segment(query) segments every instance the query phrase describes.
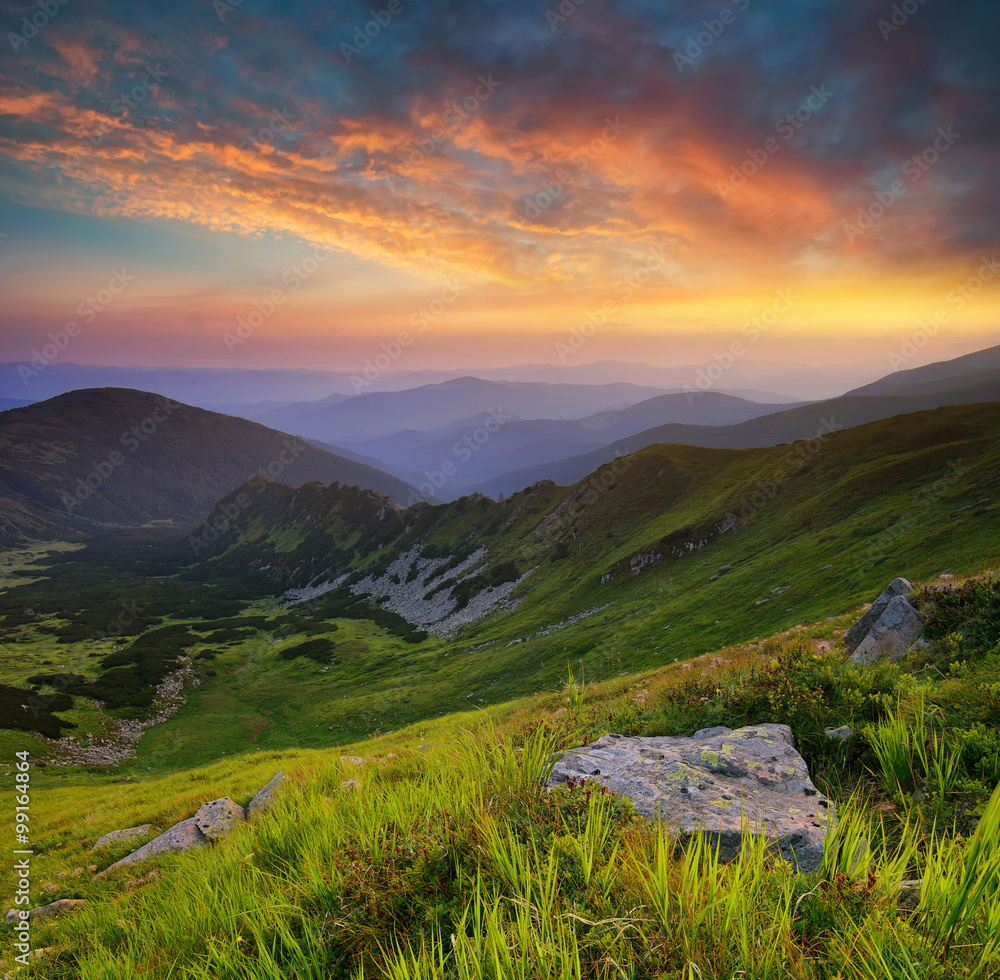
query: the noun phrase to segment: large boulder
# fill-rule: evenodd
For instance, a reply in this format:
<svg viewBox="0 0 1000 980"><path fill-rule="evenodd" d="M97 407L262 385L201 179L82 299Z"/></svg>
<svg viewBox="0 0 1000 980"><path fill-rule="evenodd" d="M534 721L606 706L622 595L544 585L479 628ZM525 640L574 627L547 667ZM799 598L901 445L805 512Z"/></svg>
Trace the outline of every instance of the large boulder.
<svg viewBox="0 0 1000 980"><path fill-rule="evenodd" d="M160 835L108 867L108 871L172 851L185 851L206 846L210 841L199 828L194 816L176 824Z"/></svg>
<svg viewBox="0 0 1000 980"><path fill-rule="evenodd" d="M195 814L194 819L197 827L206 838L211 841L217 841L227 834L239 823L245 821L246 815L244 809L229 798L225 797L202 805Z"/></svg>
<svg viewBox="0 0 1000 980"><path fill-rule="evenodd" d="M880 616L851 655L851 662L862 665L870 665L883 656L893 661L905 654L919 639L923 630L923 623L916 608L903 596L897 596L888 603Z"/></svg>
<svg viewBox="0 0 1000 980"><path fill-rule="evenodd" d="M727 860L739 855L745 832L762 832L780 854L804 872L815 870L821 865L826 830L831 814L831 805L811 782L805 761L796 750L790 727L784 725L766 724L733 730L723 727L702 730L689 737L635 737L607 734L592 745L567 751L555 765L548 785L556 785L571 780L593 781L631 799L637 812L648 819L661 819L683 835L702 829L719 845L721 856Z"/></svg>
<svg viewBox="0 0 1000 980"><path fill-rule="evenodd" d="M848 652L853 652L861 643L871 629L880 618L891 601L898 597L908 595L912 590L912 584L907 579L899 577L895 579L871 605L861 618L845 633L844 642Z"/></svg>
<svg viewBox="0 0 1000 980"><path fill-rule="evenodd" d="M266 785L257 792L246 808L246 815L248 820L256 819L271 807L275 795L288 778L284 773L279 771Z"/></svg>

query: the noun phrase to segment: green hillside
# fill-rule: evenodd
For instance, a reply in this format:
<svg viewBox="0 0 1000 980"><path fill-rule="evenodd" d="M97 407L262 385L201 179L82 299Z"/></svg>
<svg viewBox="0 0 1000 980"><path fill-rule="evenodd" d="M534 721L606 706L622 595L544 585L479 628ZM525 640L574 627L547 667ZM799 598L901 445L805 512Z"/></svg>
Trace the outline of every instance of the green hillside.
<svg viewBox="0 0 1000 980"><path fill-rule="evenodd" d="M433 980L584 978L822 980L989 978L1000 964L1000 789L997 689L1000 685L1000 593L995 580L951 581L918 589L914 599L929 619L930 647L898 663L863 669L845 663L838 646L848 618L814 624L756 643L734 645L696 660L593 684L568 675L557 689L502 706L453 715L333 751L300 748L241 754L167 776L30 766L32 873L37 901L85 900L72 915L32 922L32 947L43 952L28 977L263 980L271 978ZM637 817L629 801L583 783L544 792L540 784L556 752L604 733L687 734L698 727L775 722L790 724L816 784L839 808L820 869L800 874L756 842L745 845L738 861L722 864L704 836L686 838ZM98 836L149 822L140 842L223 795L243 804L280 769L291 776L270 813L205 849L104 872L138 842L91 850ZM0 930L0 954L10 965L16 950L12 929ZM846 725L855 733L847 743L824 737L824 726ZM15 884L8 874L3 897L12 899Z"/></svg>
<svg viewBox="0 0 1000 980"><path fill-rule="evenodd" d="M445 505L395 510L373 492L308 484L297 490L270 482L245 506L236 492L220 504L211 520L180 541L170 529L116 535L16 571L28 581L0 595L2 637L10 649L0 681L21 692L33 677L44 695L69 695L74 707L56 715L79 726L72 733L99 732L109 716L141 715L150 705L154 688L186 654L200 683L174 717L142 738L136 766L168 771L217 758L220 752L336 744L473 706L495 704L558 685L570 664L594 680L655 666L843 612L870 598L896 575L924 578L986 567L1000 559L998 505L1000 405L958 406L875 423L790 446L745 451L657 445L604 468L571 489L543 484L500 503L473 496ZM422 588L452 616L476 609L482 595L498 590L507 598L472 621L447 629L418 619L364 582L372 575L387 589ZM287 608L279 598L285 589L340 580L337 589ZM40 678L72 674L58 689ZM95 698L110 705L100 712L87 706ZM300 643L323 640L302 652Z"/></svg>

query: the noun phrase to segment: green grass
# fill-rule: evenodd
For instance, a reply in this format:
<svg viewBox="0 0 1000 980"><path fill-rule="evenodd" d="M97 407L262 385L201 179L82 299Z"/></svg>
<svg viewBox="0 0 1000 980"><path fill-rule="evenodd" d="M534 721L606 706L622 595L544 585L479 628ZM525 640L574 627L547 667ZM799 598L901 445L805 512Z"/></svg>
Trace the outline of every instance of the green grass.
<svg viewBox="0 0 1000 980"><path fill-rule="evenodd" d="M909 842L897 843L863 811L847 808L828 844L829 859L821 872L798 876L752 837L739 860L723 865L707 839L697 835L681 853L670 830L635 818L628 803L588 785L542 793L538 783L554 741L539 733L523 737L466 717L474 727L449 726L455 739L426 751L379 745L362 767L319 753L298 753L299 776L266 819L237 831L212 850L168 858L101 878L61 879L60 896L90 897L90 906L77 916L35 926L34 943L57 950L40 970L47 978L149 977L231 978L310 977L482 978L589 977L710 978L753 977L987 977L997 968L995 907L1000 897L999 857L991 844L1000 820L1000 793L994 793L977 831L968 837L924 836L911 825ZM81 841L80 826L50 800L40 803L40 870L90 860L80 850L114 818L117 824L150 817L165 822L224 790L242 801L284 758L255 759L238 775L217 765L185 780L177 776L140 786L117 791L124 813L94 788L73 793L93 828ZM915 911L897 903L899 882L916 878L924 881ZM839 865L836 857L864 838L865 861ZM159 874L139 888L122 888L152 869Z"/></svg>
<svg viewBox="0 0 1000 980"><path fill-rule="evenodd" d="M1000 970L997 908L1000 904L1000 772L986 773L970 748L993 709L988 678L1000 668L1000 630L990 614L1000 586L989 578L958 587L966 601L948 622L952 631L899 663L864 669L846 663L835 644L843 624L828 622L632 676L589 682L574 705L565 688L508 704L429 721L336 751L300 748L248 752L178 773L116 781L109 775L47 769L32 773L33 882L39 900L89 898L84 913L35 926L33 945L55 950L35 974L60 978L438 977L705 978L986 978ZM540 790L557 752L612 730L648 734L762 720L791 723L814 779L840 810L819 872L799 876L752 835L739 860L722 864L707 837L694 836L682 849L669 828L636 818L628 802L589 784ZM206 851L166 858L103 876L71 873L92 863L105 868L131 847L91 853L93 840L110 830L149 821L161 830L222 794L243 803L280 768L294 777L272 814ZM915 788L902 786L895 757L879 750L879 733L893 731ZM822 725L847 723L860 734L846 745L821 737ZM906 902L900 884L921 880L917 900ZM947 779L935 781L934 758L953 766ZM923 588L917 602L940 601L940 592ZM941 706L961 693L963 713ZM0 949L11 950L10 932L0 936Z"/></svg>
<svg viewBox="0 0 1000 980"><path fill-rule="evenodd" d="M989 573L1000 559L996 506L970 507L1000 475L999 409L945 409L838 433L779 480L792 447L737 452L651 446L599 488L542 486L500 504L472 498L379 521L359 495L311 490L309 506L288 518L286 490L275 488L274 513L257 513L214 559L193 565L171 529L141 529L65 549L17 554L0 597L0 683L23 687L29 676L63 670L97 678L103 657L158 628L190 625L185 648L200 683L174 718L144 734L135 760L118 769L42 766L46 746L32 735L0 729L1 760L26 747L34 756L32 820L38 899L93 898L80 918L38 925L34 942L60 951L35 972L46 977L482 976L653 977L986 977L996 964L996 870L984 835L995 825L1000 762L1000 589ZM699 728L775 721L790 724L816 783L846 811L821 876L795 876L755 848L737 865L720 866L704 841L678 858L670 834L635 820L624 802L581 790L540 795L536 786L553 750L590 741L606 732L688 735ZM332 554L364 575L415 544L443 556L470 553L481 542L491 551L484 579L531 568L517 609L469 627L453 639L417 638L394 617L331 599L289 612L272 597ZM206 853L157 861L163 879L133 890L74 869L109 865L124 849L94 858L88 846L106 831L149 821L163 829L221 794L244 802L281 767L296 778L277 814ZM862 668L845 663L838 642L860 607L898 573L930 583L914 596L929 621L930 646L897 664ZM114 715L142 714L136 707L99 711L80 698L60 716L96 736ZM107 639L95 635L127 600L142 612L132 631ZM712 536L706 531L751 500L763 484L775 486L733 530ZM895 903L898 881L931 875L916 911ZM547 635L535 635L574 614L610 603L603 611ZM831 742L823 729L847 724L858 734L849 743ZM666 556L632 575L633 557L660 552ZM704 539L705 545L670 557L670 544ZM273 564L270 574L241 572L251 559ZM370 759L361 768L339 760L341 752ZM285 658L305 643L315 655Z"/></svg>
<svg viewBox="0 0 1000 980"><path fill-rule="evenodd" d="M154 771L200 764L217 754L243 751L249 731L252 748L339 744L473 706L483 707L565 686L567 665L589 682L632 673L857 609L898 573L927 581L946 571L959 575L995 567L1000 558L995 504L969 508L1000 475L1000 449L994 437L1000 413L993 405L944 409L839 432L817 444L756 450L712 450L673 446L651 447L625 460L607 481L600 472L574 489L543 486L500 503L475 498L378 517L371 500L335 490L307 493L299 510L288 508L292 491L274 484L241 531L220 544L220 554L195 563L171 530L141 530L111 536L51 561L48 580L8 588L0 597L5 658L0 666L0 683L22 685L49 660L90 677L112 643L89 638L128 601L142 608L141 629L208 618L280 616L271 596L310 577L322 578L326 560L335 555L330 575L352 567L362 575L413 545L440 556L468 553L481 543L489 547L491 576L511 566L534 570L520 589L517 609L469 626L455 638L412 642L370 622L338 616L334 597L305 606L297 626L281 627L281 640L314 639L328 623L340 662L328 671L303 659L282 665L267 624L212 663L195 662L201 685L175 720L144 738L142 766ZM730 514L746 515L737 526L680 557L670 555L632 575L631 557L668 551L665 541L693 540ZM103 719L78 700L67 719L96 735ZM536 635L567 618L602 605L608 608L547 635ZM41 615L30 625L17 624L22 605L34 605ZM272 565L266 574L245 574L250 560ZM948 608L942 606L939 632L947 631ZM218 644L193 644L195 654ZM121 579L123 561L135 576Z"/></svg>

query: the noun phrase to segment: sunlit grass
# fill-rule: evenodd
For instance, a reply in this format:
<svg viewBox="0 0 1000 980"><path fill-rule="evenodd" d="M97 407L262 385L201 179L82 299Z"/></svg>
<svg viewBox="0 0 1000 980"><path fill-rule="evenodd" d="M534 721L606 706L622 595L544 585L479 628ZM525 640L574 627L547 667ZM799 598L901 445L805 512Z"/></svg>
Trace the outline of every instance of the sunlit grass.
<svg viewBox="0 0 1000 980"><path fill-rule="evenodd" d="M634 817L628 804L592 784L547 791L541 785L557 741L543 730L527 736L511 726L489 722L460 730L461 738L422 752L369 743L379 751L361 765L321 751L297 755L300 776L281 794L272 813L208 850L157 860L162 879L129 891L121 886L148 869L129 869L89 883L92 905L79 916L37 926L34 942L60 950L34 973L51 978L274 978L525 978L651 978L986 977L1000 966L996 910L1000 905L1000 792L994 794L974 835L934 837L921 848L917 825L903 826L901 836L859 804L846 804L829 838L822 872L800 876L751 833L739 859L724 864L710 838L695 834L682 850L670 828ZM122 813L120 819L190 809L197 800L180 776L148 785L144 803ZM290 758L252 759L233 787L260 784L278 764L289 768ZM919 905L912 913L896 904L900 881L921 879ZM205 771L216 794L224 788L224 766ZM42 819L51 846L54 814L45 804Z"/></svg>

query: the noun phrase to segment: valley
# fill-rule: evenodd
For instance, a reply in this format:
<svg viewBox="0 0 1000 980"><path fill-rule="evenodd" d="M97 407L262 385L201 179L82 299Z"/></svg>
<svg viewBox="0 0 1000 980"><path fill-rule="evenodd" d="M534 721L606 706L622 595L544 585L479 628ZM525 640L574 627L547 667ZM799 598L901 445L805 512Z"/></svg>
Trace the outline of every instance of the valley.
<svg viewBox="0 0 1000 980"><path fill-rule="evenodd" d="M1000 161L1000 5L980 0L764 4L747 0L415 2L20 0L5 5L0 80L0 841L0 980L1000 980L1000 227L996 178Z"/></svg>
<svg viewBox="0 0 1000 980"><path fill-rule="evenodd" d="M910 913L896 904L894 877L904 868L937 881L921 841L949 848L952 876L969 847L1000 818L994 729L1000 560L1000 402L957 403L845 427L825 416L805 439L746 448L654 443L615 457L570 486L546 479L494 500L478 491L441 503L363 462L252 424L180 405L170 408L178 423L149 433L143 469L130 465L93 488L78 516L55 519L52 494L157 396L114 389L72 394L0 415L8 446L30 447L4 459L12 522L0 569L0 756L30 760L33 860L56 918L33 925L46 976L114 975L124 955L133 975L170 976L171 964L121 921L142 921L193 975L354 977L357 969L408 978L410 952L386 948L387 937L409 936L414 957L440 956L435 933L413 932L415 910L436 928L521 929L470 886L471 870L503 893L534 901L538 875L561 882L529 935L518 941L525 955L579 956L596 977L608 951L644 976L645 950L662 932L647 916L636 920L637 941L603 933L602 920L642 900L629 867L649 867L641 875L699 895L706 880L718 881L729 903L743 902L746 875L779 904L819 895L809 907L827 926L795 914L762 922L758 951L736 960L695 922L662 906L661 928L681 931L705 962L773 964L869 940L878 955L890 956L895 926ZM753 835L734 847L740 860L717 867L695 836L665 837L640 817L639 804L574 780L542 792L536 778L568 749L612 737L679 737L783 725L808 791L828 797L838 819L812 841L810 863L789 878ZM94 853L93 838L139 824L135 843L183 830L209 806L242 814L243 803L282 769L276 813L201 850L153 857L150 871L118 862L136 845L124 840ZM892 577L916 582L912 595L928 638L895 663L855 667L845 652L845 631ZM879 739L947 738L949 774L917 759L905 763L913 787L903 790ZM288 878L282 853L317 861L321 836L340 841L335 887ZM198 946L218 934L216 898L192 893L205 872L241 919L207 959ZM604 869L601 890L576 886L578 844L603 827L591 858ZM357 857L390 883L401 917L385 920L378 891L354 879ZM860 836L875 842L865 887L839 854ZM295 447L295 484L260 460ZM664 865L664 855L683 845L709 863ZM403 859L402 839L448 857ZM934 969L941 961L915 939L902 946ZM585 924L571 935L538 936L568 917ZM505 874L503 862L537 861L525 880ZM180 923L168 909L196 908L203 924ZM890 906L900 918L880 932L873 917ZM488 820L499 819L508 850L497 851ZM269 869L266 885L242 850ZM265 903L265 915L250 914L248 902Z"/></svg>

